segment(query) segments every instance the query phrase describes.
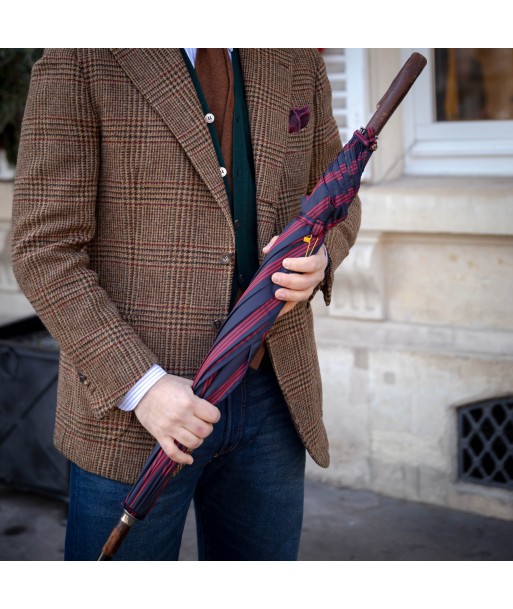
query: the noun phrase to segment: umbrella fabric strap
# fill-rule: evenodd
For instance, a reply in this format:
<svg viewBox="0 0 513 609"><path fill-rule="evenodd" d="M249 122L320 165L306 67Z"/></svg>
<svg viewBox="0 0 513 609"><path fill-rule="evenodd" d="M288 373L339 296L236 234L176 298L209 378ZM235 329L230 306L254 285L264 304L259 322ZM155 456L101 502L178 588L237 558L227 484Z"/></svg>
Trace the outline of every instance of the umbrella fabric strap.
<svg viewBox="0 0 513 609"><path fill-rule="evenodd" d="M359 130L355 131L354 135L361 143L372 151L375 151L377 148L377 136L375 130L371 127L363 128L363 127Z"/></svg>
<svg viewBox="0 0 513 609"><path fill-rule="evenodd" d="M310 233L309 237L315 241L316 239L323 238L326 234L326 226L323 221L317 218L313 218L306 213L302 211L299 214L299 216L304 223L310 227ZM309 197L303 197L303 200L307 200ZM304 238L305 243L308 238Z"/></svg>
<svg viewBox="0 0 513 609"><path fill-rule="evenodd" d="M256 369L255 370L259 368L266 353L265 343L262 343L262 344L251 361L249 365L252 369Z"/></svg>

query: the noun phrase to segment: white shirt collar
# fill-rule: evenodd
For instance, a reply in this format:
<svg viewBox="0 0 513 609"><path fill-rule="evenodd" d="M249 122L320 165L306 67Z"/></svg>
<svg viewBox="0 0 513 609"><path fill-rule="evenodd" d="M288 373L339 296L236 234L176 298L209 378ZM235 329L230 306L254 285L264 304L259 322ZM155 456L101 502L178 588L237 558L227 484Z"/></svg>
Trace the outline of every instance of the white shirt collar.
<svg viewBox="0 0 513 609"><path fill-rule="evenodd" d="M192 65L195 66L197 48L184 48L185 52L187 53L188 57L191 62ZM228 50L231 60L233 49L233 48L228 48Z"/></svg>

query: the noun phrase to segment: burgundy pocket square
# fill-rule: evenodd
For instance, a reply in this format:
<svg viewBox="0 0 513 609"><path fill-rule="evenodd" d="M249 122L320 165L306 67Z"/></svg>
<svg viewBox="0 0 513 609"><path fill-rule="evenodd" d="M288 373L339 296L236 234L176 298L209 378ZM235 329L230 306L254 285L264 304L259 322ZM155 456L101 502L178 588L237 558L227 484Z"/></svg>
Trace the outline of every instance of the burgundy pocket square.
<svg viewBox="0 0 513 609"><path fill-rule="evenodd" d="M310 109L308 105L303 107L295 108L291 109L289 117L289 133L294 133L299 131L307 126L310 118Z"/></svg>

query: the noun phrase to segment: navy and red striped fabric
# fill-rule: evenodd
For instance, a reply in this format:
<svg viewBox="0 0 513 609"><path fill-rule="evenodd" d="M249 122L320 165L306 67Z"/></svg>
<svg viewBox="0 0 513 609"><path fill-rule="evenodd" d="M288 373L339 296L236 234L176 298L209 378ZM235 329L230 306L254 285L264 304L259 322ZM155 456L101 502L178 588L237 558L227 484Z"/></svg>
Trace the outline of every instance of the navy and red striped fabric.
<svg viewBox="0 0 513 609"><path fill-rule="evenodd" d="M286 303L275 298L274 294L279 287L270 280L274 272L287 272L281 265L286 257L303 257L316 253L322 245L327 232L346 218L351 203L358 192L362 173L372 153L376 148L376 137L371 129L357 131L325 172L310 195L302 198L300 214L288 225L275 242L249 286L237 303L226 320L195 378L192 388L196 395L217 405L241 382L253 357ZM136 482L122 505L126 511L140 520L148 514L158 497L177 470L177 464L169 458L157 444ZM179 444L182 451L187 449Z"/></svg>

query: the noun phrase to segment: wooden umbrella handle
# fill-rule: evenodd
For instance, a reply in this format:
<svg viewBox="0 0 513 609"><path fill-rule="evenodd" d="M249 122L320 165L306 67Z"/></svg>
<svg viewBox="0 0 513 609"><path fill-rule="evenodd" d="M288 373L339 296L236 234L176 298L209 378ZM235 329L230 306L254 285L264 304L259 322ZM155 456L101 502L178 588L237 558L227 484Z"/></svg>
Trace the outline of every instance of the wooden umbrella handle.
<svg viewBox="0 0 513 609"><path fill-rule="evenodd" d="M367 125L366 129L373 128L377 136L378 135L406 95L428 62L425 57L419 53L415 52L408 59L394 79L386 92L378 103L377 108Z"/></svg>
<svg viewBox="0 0 513 609"><path fill-rule="evenodd" d="M136 521L137 520L125 510L124 510L122 515L114 529L112 531L103 547L100 555L97 559L97 561L109 561L116 553L127 535Z"/></svg>

